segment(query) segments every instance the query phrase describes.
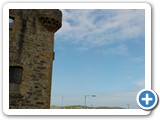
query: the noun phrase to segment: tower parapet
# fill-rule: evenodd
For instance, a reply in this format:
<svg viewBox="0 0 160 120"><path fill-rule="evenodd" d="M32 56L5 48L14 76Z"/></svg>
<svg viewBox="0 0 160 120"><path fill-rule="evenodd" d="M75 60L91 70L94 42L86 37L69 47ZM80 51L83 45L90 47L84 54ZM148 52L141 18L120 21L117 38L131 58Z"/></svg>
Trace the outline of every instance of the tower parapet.
<svg viewBox="0 0 160 120"><path fill-rule="evenodd" d="M61 23L62 19L62 15L60 10L52 11L47 12L47 10L39 10L38 13L39 11L39 16L38 14L39 19L44 27L45 27L50 31L54 31L55 32L60 28L62 24ZM50 15L53 14L54 14L54 16Z"/></svg>

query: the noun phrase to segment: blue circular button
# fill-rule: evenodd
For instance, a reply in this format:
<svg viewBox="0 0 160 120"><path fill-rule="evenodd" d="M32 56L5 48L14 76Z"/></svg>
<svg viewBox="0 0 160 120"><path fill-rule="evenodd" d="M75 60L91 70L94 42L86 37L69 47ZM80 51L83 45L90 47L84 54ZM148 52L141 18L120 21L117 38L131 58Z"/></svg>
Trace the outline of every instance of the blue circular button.
<svg viewBox="0 0 160 120"><path fill-rule="evenodd" d="M157 94L152 90L144 90L146 89L142 90L137 94L137 102L140 107L145 110L149 110L155 107L157 103L158 99L157 101Z"/></svg>

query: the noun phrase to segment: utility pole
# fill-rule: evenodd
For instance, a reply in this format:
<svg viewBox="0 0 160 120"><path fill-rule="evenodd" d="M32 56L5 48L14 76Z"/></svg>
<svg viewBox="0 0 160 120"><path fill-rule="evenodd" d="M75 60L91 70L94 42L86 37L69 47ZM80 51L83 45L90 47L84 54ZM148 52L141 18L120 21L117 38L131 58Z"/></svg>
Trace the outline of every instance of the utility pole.
<svg viewBox="0 0 160 120"><path fill-rule="evenodd" d="M63 107L63 102L64 96L62 96L62 109Z"/></svg>
<svg viewBox="0 0 160 120"><path fill-rule="evenodd" d="M86 107L86 101L87 97L96 97L96 95L85 95L85 99L84 104Z"/></svg>
<svg viewBox="0 0 160 120"><path fill-rule="evenodd" d="M127 104L127 108L129 109L130 105L131 104Z"/></svg>

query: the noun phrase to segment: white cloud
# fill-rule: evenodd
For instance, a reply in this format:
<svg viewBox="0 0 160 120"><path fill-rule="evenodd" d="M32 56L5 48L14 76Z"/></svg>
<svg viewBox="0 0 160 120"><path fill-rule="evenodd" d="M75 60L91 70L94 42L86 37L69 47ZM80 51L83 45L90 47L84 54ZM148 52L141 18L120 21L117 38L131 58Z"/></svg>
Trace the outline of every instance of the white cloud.
<svg viewBox="0 0 160 120"><path fill-rule="evenodd" d="M145 85L145 80L139 80L135 82L135 85L140 86L138 87L143 87L144 89Z"/></svg>
<svg viewBox="0 0 160 120"><path fill-rule="evenodd" d="M143 35L144 33L144 10L62 10L63 16L63 21L62 28L56 33L57 41L65 41L80 45L81 46L86 46L90 48L99 46L108 45L120 42L120 43L127 40L132 39L132 40L137 38Z"/></svg>
<svg viewBox="0 0 160 120"><path fill-rule="evenodd" d="M100 50L97 51L97 53L104 55L124 55L128 54L128 50L127 46L123 45L118 45L113 47L112 45L112 47Z"/></svg>
<svg viewBox="0 0 160 120"><path fill-rule="evenodd" d="M145 61L145 57L143 56L140 56L132 58L132 60L131 61L135 63L140 63Z"/></svg>
<svg viewBox="0 0 160 120"><path fill-rule="evenodd" d="M80 47L75 48L80 51L88 51L90 49L87 47L82 47L84 46Z"/></svg>
<svg viewBox="0 0 160 120"><path fill-rule="evenodd" d="M125 45L125 42L131 40L136 40L141 37L144 37L144 10L93 10L87 9L89 10L62 10L63 16L62 28L56 33L55 38L56 42L67 42L71 44L75 44L77 48L76 49L76 50L83 51L87 51L91 49L96 47L99 48L103 45L103 49L98 49L94 52L99 53L100 53L104 55L109 55L113 54L118 55L124 55L128 53L128 46Z"/></svg>

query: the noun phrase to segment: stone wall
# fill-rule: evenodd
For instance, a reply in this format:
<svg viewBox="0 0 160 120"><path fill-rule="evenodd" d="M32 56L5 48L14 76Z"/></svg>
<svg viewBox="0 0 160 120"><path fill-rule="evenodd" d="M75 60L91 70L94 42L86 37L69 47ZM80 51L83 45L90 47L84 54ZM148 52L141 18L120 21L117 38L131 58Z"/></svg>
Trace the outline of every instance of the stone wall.
<svg viewBox="0 0 160 120"><path fill-rule="evenodd" d="M51 80L52 68L52 62L54 58L54 54L53 50L54 46L54 33L61 27L62 15L61 11L56 9L49 9L45 10L37 9L20 9L22 10L16 9L10 9L9 12L10 17L14 20L13 27L11 31L10 30L9 49L9 62L10 66L19 66L23 68L23 71L20 86L19 92L15 92L10 90L9 99L9 106L10 108L43 109L49 109L50 107ZM11 80L12 76L8 76L10 77Z"/></svg>

